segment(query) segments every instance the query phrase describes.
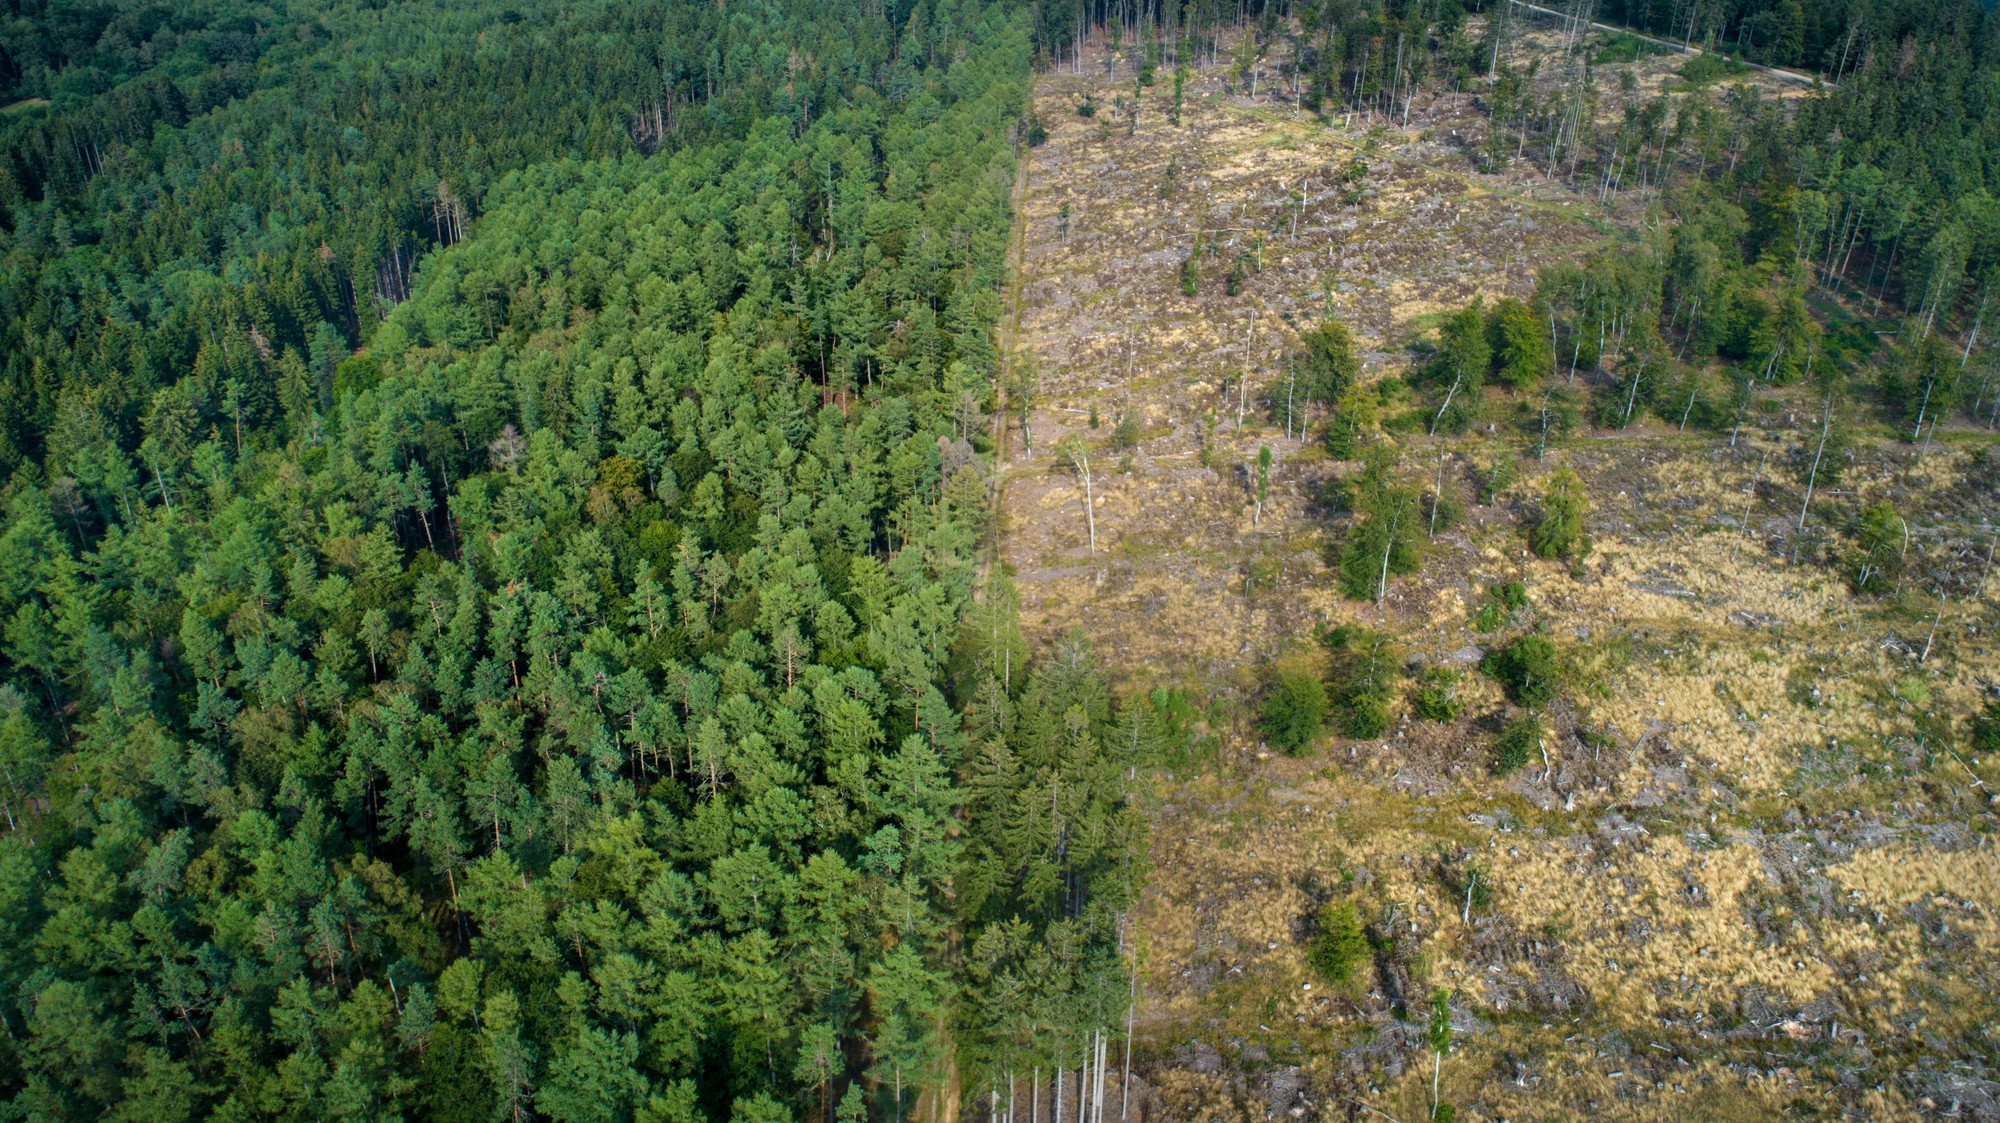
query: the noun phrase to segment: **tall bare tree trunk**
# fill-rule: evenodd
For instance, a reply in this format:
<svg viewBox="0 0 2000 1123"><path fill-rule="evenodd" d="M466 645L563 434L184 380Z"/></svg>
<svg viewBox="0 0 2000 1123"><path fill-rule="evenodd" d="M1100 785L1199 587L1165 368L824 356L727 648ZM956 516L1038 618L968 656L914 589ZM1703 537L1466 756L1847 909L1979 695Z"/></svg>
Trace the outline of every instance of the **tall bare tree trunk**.
<svg viewBox="0 0 2000 1123"><path fill-rule="evenodd" d="M1810 502L1816 481L1816 476L1830 428L1833 402L1833 396L1830 390L1823 414L1822 433L1809 474L1808 486L1805 493L1798 522L1798 530L1803 531L1805 524Z"/></svg>
<svg viewBox="0 0 2000 1123"><path fill-rule="evenodd" d="M1400 520L1401 507L1399 504L1393 514L1386 542L1378 587L1377 605L1379 609L1384 603L1386 598L1386 580L1388 573L1390 559L1393 549L1394 536Z"/></svg>

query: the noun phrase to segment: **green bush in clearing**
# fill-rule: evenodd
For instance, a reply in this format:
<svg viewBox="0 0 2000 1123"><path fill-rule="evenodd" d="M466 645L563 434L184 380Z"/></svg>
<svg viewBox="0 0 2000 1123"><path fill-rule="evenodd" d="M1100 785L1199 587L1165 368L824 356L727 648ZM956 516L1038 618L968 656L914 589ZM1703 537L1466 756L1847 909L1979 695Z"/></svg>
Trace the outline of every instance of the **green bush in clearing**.
<svg viewBox="0 0 2000 1123"><path fill-rule="evenodd" d="M1447 667L1431 667L1425 671L1418 686L1411 694L1412 709L1422 718L1439 723L1449 723L1457 718L1462 709L1462 704L1455 696L1461 677L1459 670Z"/></svg>
<svg viewBox="0 0 2000 1123"><path fill-rule="evenodd" d="M1593 65L1600 65L1630 63L1647 56L1667 53L1667 49L1631 33L1621 32L1612 36L1598 52L1593 60Z"/></svg>
<svg viewBox="0 0 2000 1123"><path fill-rule="evenodd" d="M1309 964L1324 981L1337 985L1347 982L1370 957L1370 949L1360 920L1352 904L1347 902L1330 902L1321 909L1318 918L1320 932L1309 945L1307 956Z"/></svg>
<svg viewBox="0 0 2000 1123"><path fill-rule="evenodd" d="M1574 564L1579 562L1590 552L1590 541L1585 531L1585 515L1588 508L1583 481L1566 466L1551 474L1546 488L1540 521L1529 533L1530 546L1538 556L1551 559L1560 558Z"/></svg>
<svg viewBox="0 0 2000 1123"><path fill-rule="evenodd" d="M1507 775L1517 771L1527 763L1532 756L1540 751L1544 733L1539 715L1529 714L1508 724L1496 739L1494 771L1500 775Z"/></svg>
<svg viewBox="0 0 2000 1123"><path fill-rule="evenodd" d="M1750 73L1750 68L1742 62L1712 53L1704 53L1691 59L1681 67L1678 73L1690 85L1703 86L1725 77L1739 76Z"/></svg>
<svg viewBox="0 0 2000 1123"><path fill-rule="evenodd" d="M1506 647L1489 654L1481 663L1481 669L1501 683L1510 698L1529 709L1539 709L1554 699L1559 684L1560 668L1558 653L1552 642L1542 636L1530 635L1518 638Z"/></svg>
<svg viewBox="0 0 2000 1123"><path fill-rule="evenodd" d="M1277 681L1264 701L1259 727L1268 743L1283 752L1295 754L1310 746L1325 722L1328 706L1327 691L1315 675L1303 668L1280 671Z"/></svg>
<svg viewBox="0 0 2000 1123"><path fill-rule="evenodd" d="M1972 750L1981 754L2000 752L2000 700L1988 702L1983 715L1973 719L1969 743Z"/></svg>
<svg viewBox="0 0 2000 1123"><path fill-rule="evenodd" d="M1472 624L1473 630L1480 633L1489 633L1500 630L1506 622L1509 613L1526 605L1525 587L1520 581L1490 586L1488 601L1482 605Z"/></svg>
<svg viewBox="0 0 2000 1123"><path fill-rule="evenodd" d="M1382 736L1392 725L1396 683L1401 673L1403 653L1385 634L1355 625L1344 625L1330 633L1324 641L1331 654L1333 664L1329 700L1337 711L1336 722L1343 736L1365 739Z"/></svg>

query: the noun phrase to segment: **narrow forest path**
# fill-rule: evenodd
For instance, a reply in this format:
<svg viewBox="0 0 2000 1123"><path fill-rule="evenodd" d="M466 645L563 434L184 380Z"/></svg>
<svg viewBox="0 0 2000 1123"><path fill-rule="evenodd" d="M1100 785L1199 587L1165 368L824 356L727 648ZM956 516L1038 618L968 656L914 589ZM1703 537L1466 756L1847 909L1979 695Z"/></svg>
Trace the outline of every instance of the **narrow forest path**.
<svg viewBox="0 0 2000 1123"><path fill-rule="evenodd" d="M1671 49L1673 52L1692 56L1710 53L1703 48L1689 43L1677 43L1626 27L1592 20L1589 25L1592 29L1633 36L1646 42ZM1750 70L1793 82L1810 85L1816 80L1823 80L1818 76L1744 61L1735 60ZM1512 0L1517 6L1567 22L1571 17L1562 12L1520 0ZM1832 87L1835 83L1827 80L1826 85Z"/></svg>

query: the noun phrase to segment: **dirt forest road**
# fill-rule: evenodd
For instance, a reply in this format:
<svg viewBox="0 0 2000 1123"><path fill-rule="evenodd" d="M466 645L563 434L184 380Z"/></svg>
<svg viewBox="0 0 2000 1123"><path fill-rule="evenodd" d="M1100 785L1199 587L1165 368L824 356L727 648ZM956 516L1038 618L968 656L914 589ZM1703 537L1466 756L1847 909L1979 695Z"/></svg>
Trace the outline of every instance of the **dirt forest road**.
<svg viewBox="0 0 2000 1123"><path fill-rule="evenodd" d="M1679 53L1698 55L1709 53L1702 48L1685 42L1679 43L1649 35L1629 28L1595 21L1588 24L1593 29L1633 36L1644 41L1668 48ZM1737 60L1752 71L1811 86L1818 76ZM1519 0L1510 0L1515 6L1565 21L1572 19L1568 14ZM1830 89L1835 83L1827 80L1826 84Z"/></svg>

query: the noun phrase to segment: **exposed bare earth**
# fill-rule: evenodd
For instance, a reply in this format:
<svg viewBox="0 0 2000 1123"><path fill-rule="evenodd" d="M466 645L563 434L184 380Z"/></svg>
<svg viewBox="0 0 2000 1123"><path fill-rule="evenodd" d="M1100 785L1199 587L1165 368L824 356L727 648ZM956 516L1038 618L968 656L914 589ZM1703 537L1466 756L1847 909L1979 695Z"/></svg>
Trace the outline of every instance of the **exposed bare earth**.
<svg viewBox="0 0 2000 1123"><path fill-rule="evenodd" d="M1329 476L1355 469L1296 439L1308 407L1295 397L1286 437L1284 359L1328 305L1357 331L1369 379L1401 372L1411 338L1475 296L1527 295L1537 267L1614 243L1636 215L1602 208L1530 170L1478 175L1459 144L1483 138L1483 119L1449 100L1418 104L1408 124L1316 122L1267 94L1253 102L1213 73L1191 82L1180 128L1168 122L1171 74L1146 92L1134 134L1113 98L1132 94L1131 70L1041 78L1035 102L1049 132L1027 183L1019 347L1040 374L1028 453L1014 427L1001 497L1001 559L1014 572L1031 641L1082 628L1125 686L1174 685L1223 704L1218 758L1182 778L1156 777L1153 884L1135 919L1142 949L1138 1103L1153 1119L1357 1116L1365 1107L1407 1122L1429 1117L1433 1065L1421 1024L1427 994L1447 988L1459 1043L1441 1065L1440 1091L1464 1119L1652 1119L2000 1117L1994 996L2000 989L2000 858L1991 845L2000 768L1940 751L1921 723L1967 716L1999 676L2000 578L1976 588L2000 477L1970 432L1919 449L1866 438L1801 535L1794 458L1818 428L1812 404L1772 403L1736 444L1658 427L1582 434L1542 462L1507 426L1513 402L1486 403L1497 429L1457 439L1399 436L1409 476L1442 477L1470 506L1466 524L1439 535L1421 575L1396 581L1383 608L1341 599L1327 561L1343 527L1311 502ZM1312 649L1315 628L1348 620L1388 630L1419 660L1464 666L1464 717L1449 726L1407 721L1378 742L1328 739L1301 760L1263 752L1249 717L1271 659ZM1553 715L1546 757L1508 779L1491 776L1491 734L1505 701L1472 667L1486 647L1535 626L1559 644L1580 684ZM1903 597L1858 597L1818 558L1861 503L1890 496L1918 528L1922 566ZM1595 553L1575 570L1526 556L1521 528L1558 460L1590 484ZM1303 958L1314 912L1335 894L1352 898L1381 943L1373 969L1347 990L1315 984ZM1069 433L1091 440L1097 550L1090 554L1081 479L1050 452ZM1471 630L1489 585L1521 579L1530 598L1496 633ZM1473 482L1508 447L1521 459L1521 480L1481 507ZM1214 244L1195 297L1181 294L1177 271L1199 234ZM1254 523L1251 482L1260 445L1275 453L1271 500ZM1447 887L1469 864L1482 868L1492 901L1471 909ZM1262 251L1236 297L1223 291L1230 262ZM1334 182L1358 155L1368 162L1358 202ZM1127 457L1106 444L1126 414L1141 436ZM1072 108L1094 90L1095 120ZM1239 378L1251 374L1239 428Z"/></svg>

